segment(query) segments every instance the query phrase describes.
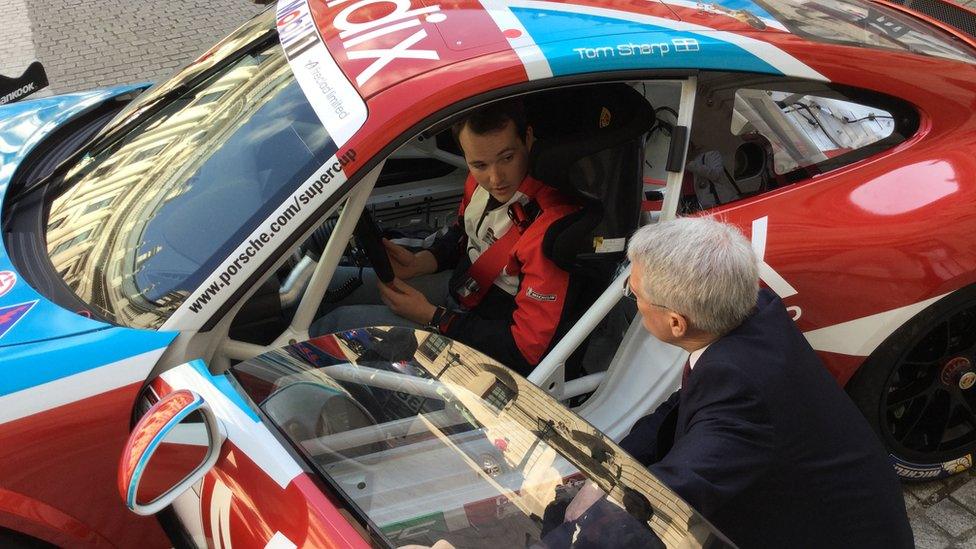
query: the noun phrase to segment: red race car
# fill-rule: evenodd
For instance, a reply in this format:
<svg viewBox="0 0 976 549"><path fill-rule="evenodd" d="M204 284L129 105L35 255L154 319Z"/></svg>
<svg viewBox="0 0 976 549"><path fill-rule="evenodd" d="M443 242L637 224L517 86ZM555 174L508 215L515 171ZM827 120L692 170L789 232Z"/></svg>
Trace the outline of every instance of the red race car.
<svg viewBox="0 0 976 549"><path fill-rule="evenodd" d="M131 424L156 405L128 440L119 487L128 506L144 514L173 503L162 515L171 537L196 543L289 546L443 542L465 547L464 525L491 523L491 545L517 534L522 544L544 539L544 514L582 478L591 478L665 545L719 536L681 506L667 512L655 499L667 489L607 482L631 463L612 443L676 387L684 353L649 337L622 296L626 238L640 225L684 215L715 215L742 228L761 260L761 280L783 298L795 321L884 441L898 473L908 479L936 479L971 467L976 441L976 259L969 211L976 199L976 42L972 14L946 3L932 16L890 2L733 0L715 2L537 1L286 0L252 20L171 79L152 88L128 87L0 106L3 249L0 265L0 445L18 450L0 455L0 527L64 545L132 545L162 540L155 527L139 528L108 487ZM527 379L568 407L516 421L553 460L544 468L553 488L542 498L531 451L498 426L509 391L536 394L519 374L480 358L468 378L444 380L436 367L456 342L416 335L413 342L443 347L423 360L408 354L361 362L388 333L374 329L345 332L332 347L308 333L322 306L349 304L362 267L389 268L377 230L419 250L457 215L468 169L449 127L471 110L512 96L522 99L538 140L532 169L582 206L574 218L552 230L543 252L578 279L575 315ZM408 481L398 473L414 446L428 458ZM666 531L653 517L675 517L680 530ZM388 403L411 404L394 417ZM443 462L443 479L425 468Z"/></svg>

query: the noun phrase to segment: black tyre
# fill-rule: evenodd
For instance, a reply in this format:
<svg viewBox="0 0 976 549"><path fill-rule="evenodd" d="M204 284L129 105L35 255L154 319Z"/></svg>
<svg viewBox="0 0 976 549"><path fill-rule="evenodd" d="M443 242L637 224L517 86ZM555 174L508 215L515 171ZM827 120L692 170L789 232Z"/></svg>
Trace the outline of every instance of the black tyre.
<svg viewBox="0 0 976 549"><path fill-rule="evenodd" d="M931 480L945 477L970 469L976 449L976 284L960 290L928 307L894 333L872 354L847 386L848 391L886 447L898 475L905 480Z"/></svg>

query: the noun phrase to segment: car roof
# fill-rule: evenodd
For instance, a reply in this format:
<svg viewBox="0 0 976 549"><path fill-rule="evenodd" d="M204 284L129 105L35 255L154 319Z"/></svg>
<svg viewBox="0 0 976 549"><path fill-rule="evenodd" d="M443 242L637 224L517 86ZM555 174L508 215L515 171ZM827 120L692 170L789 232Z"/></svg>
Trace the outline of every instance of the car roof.
<svg viewBox="0 0 976 549"><path fill-rule="evenodd" d="M585 72L649 68L739 70L828 81L817 61L825 47L873 47L934 55L959 61L976 62L972 49L932 25L865 0L842 0L833 2L762 0L719 0L707 3L690 0L582 0L560 1L532 0L426 0L419 2L376 0L336 0L309 4L316 27L339 66L364 98L424 72L454 64L456 70L479 71L478 58L508 54L513 67L524 67L527 80ZM279 30L289 5L279 6Z"/></svg>

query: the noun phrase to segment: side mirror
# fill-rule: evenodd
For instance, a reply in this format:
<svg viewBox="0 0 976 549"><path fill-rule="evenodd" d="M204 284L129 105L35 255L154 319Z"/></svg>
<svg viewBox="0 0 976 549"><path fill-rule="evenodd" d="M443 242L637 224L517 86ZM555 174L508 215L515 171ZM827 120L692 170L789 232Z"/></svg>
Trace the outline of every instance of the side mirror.
<svg viewBox="0 0 976 549"><path fill-rule="evenodd" d="M170 504L209 471L217 460L225 435L221 426L208 405L198 394L188 390L178 390L167 395L152 406L135 426L124 449L118 472L119 494L129 510L141 515L154 514Z"/></svg>

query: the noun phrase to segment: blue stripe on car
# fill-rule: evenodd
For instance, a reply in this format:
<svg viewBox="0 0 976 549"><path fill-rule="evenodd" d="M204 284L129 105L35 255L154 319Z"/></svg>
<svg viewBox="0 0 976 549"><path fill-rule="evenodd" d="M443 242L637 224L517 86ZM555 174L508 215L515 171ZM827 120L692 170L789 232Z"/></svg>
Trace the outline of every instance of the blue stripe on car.
<svg viewBox="0 0 976 549"><path fill-rule="evenodd" d="M256 414L230 382L227 374L217 375L211 374L206 364L203 360L197 359L188 363L188 364L216 387L224 396L251 418L254 422L260 422L260 418Z"/></svg>
<svg viewBox="0 0 976 549"><path fill-rule="evenodd" d="M165 348L176 336L176 332L159 332L135 330L126 328L111 328L27 345L16 345L3 348L3 359L0 363L0 396L12 393L87 371L148 352Z"/></svg>
<svg viewBox="0 0 976 549"><path fill-rule="evenodd" d="M510 8L546 57L555 76L598 71L657 68L686 68L736 70L774 74L783 74L767 62L737 45L717 37L715 33L678 30L664 26L589 14L520 7Z"/></svg>

